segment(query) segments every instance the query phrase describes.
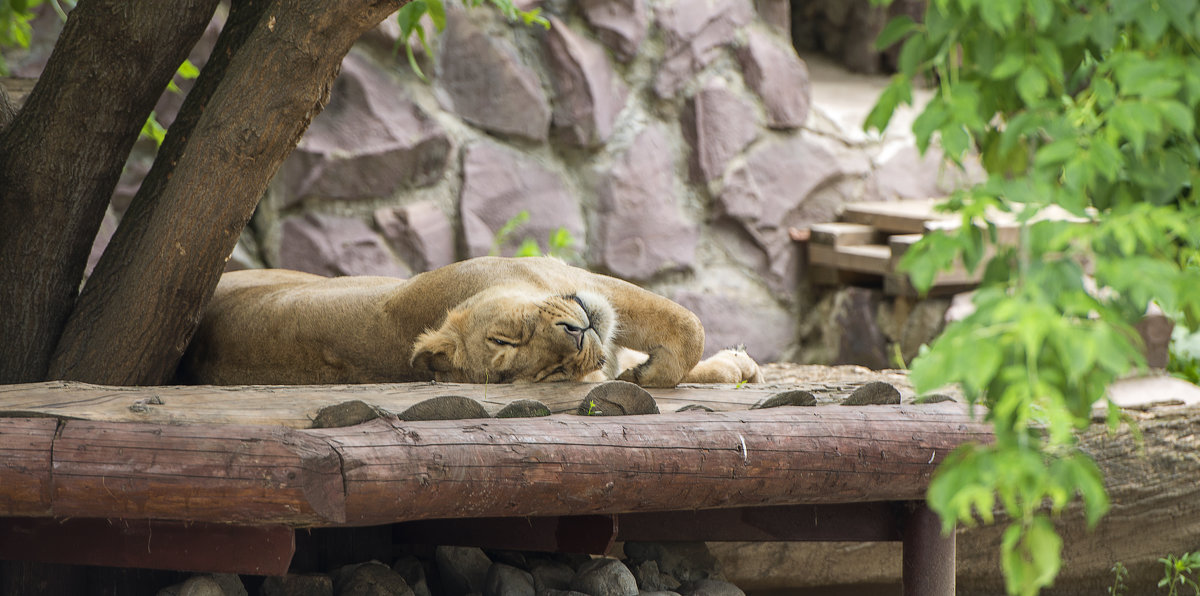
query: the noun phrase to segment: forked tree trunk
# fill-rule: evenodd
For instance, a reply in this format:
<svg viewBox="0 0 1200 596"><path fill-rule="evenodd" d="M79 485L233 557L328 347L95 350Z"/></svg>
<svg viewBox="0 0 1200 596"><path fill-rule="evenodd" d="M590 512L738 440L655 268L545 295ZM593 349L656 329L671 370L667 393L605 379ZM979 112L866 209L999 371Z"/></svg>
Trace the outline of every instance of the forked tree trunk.
<svg viewBox="0 0 1200 596"><path fill-rule="evenodd" d="M84 0L72 11L40 79L21 110L0 134L0 220L4 227L0 245L0 383L43 380L56 342L70 313L92 243L127 156L158 97L203 32L217 5L217 0L130 3L124 0Z"/></svg>

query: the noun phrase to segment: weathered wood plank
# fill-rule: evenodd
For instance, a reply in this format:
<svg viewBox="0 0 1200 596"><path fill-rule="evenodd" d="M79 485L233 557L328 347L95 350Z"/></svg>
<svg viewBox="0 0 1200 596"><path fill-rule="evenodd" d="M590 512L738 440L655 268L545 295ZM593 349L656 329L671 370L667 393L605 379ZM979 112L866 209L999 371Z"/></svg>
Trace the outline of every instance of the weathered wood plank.
<svg viewBox="0 0 1200 596"><path fill-rule="evenodd" d="M875 201L846 204L840 217L847 222L871 226L883 232L905 234L926 232L926 222L934 220L954 219L956 215L936 212L935 206L946 199L916 199L900 201Z"/></svg>
<svg viewBox="0 0 1200 596"><path fill-rule="evenodd" d="M891 272L892 268L891 262L892 254L889 246L879 245L851 245L836 248L836 264L839 269L883 276Z"/></svg>
<svg viewBox="0 0 1200 596"><path fill-rule="evenodd" d="M256 524L336 524L344 520L344 494L339 456L324 442L288 428L229 425L170 425L81 421L66 421L54 445L52 506L54 516L96 518L157 519Z"/></svg>
<svg viewBox="0 0 1200 596"><path fill-rule="evenodd" d="M528 419L401 423L380 419L357 427L309 431L334 443L346 464L347 523L367 525L428 518L544 516L789 504L921 499L935 465L957 444L991 437L985 425L970 422L960 405L823 407L605 418L558 416L548 419Z"/></svg>
<svg viewBox="0 0 1200 596"><path fill-rule="evenodd" d="M491 415L509 403L519 399L533 399L543 402L555 413L573 412L597 383L572 383L479 385L443 383L414 383L308 386L174 386L128 387L105 386L74 382L54 381L0 386L0 416L52 416L73 419L140 422L166 424L213 424L282 425L294 428L309 428L320 408L358 399L388 412L398 413L423 400L446 395L458 395L478 400ZM701 387L683 384L673 389L649 389L663 411L673 411L687 404L700 404L715 410L746 409L782 389L771 385L708 385Z"/></svg>
<svg viewBox="0 0 1200 596"><path fill-rule="evenodd" d="M51 507L51 458L53 442L59 421L51 418L27 419L0 419L0 516L43 516L49 514Z"/></svg>

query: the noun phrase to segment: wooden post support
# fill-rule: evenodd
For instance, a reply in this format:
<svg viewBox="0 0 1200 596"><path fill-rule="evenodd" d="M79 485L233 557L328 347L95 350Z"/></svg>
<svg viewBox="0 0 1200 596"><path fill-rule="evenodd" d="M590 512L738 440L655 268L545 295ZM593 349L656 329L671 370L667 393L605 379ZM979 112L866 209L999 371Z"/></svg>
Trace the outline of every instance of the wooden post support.
<svg viewBox="0 0 1200 596"><path fill-rule="evenodd" d="M946 536L941 533L941 519L923 502L913 502L903 525L902 581L904 594L908 596L951 596L955 595L956 545L954 533Z"/></svg>

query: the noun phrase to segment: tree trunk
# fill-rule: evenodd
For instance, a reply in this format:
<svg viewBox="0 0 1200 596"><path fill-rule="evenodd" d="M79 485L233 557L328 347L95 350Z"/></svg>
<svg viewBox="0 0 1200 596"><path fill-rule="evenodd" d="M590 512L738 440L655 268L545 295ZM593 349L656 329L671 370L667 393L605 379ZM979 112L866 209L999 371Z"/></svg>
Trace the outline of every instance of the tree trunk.
<svg viewBox="0 0 1200 596"><path fill-rule="evenodd" d="M0 132L1 134L15 116L16 109L11 100L7 91L2 83L0 83Z"/></svg>
<svg viewBox="0 0 1200 596"><path fill-rule="evenodd" d="M343 57L360 35L400 6L402 1L326 3L314 0L280 0L267 5L258 19L254 8L243 7L247 16L237 18L239 26L255 21L239 50L230 35L231 54L223 75L210 97L192 104L191 111L201 111L188 135L178 135L185 150L172 150L172 162L161 167L168 171L152 178L152 186L123 221L72 314L50 369L51 377L111 384L159 384L169 381L241 231L274 173L297 143L314 116L323 108Z"/></svg>
<svg viewBox="0 0 1200 596"><path fill-rule="evenodd" d="M127 156L156 100L209 22L218 0L131 3L124 0L84 0L72 11L40 79L20 111L0 135L0 219L7 229L0 237L0 306L0 342L4 349L0 362L0 382L43 380L56 343L70 313L92 243Z"/></svg>

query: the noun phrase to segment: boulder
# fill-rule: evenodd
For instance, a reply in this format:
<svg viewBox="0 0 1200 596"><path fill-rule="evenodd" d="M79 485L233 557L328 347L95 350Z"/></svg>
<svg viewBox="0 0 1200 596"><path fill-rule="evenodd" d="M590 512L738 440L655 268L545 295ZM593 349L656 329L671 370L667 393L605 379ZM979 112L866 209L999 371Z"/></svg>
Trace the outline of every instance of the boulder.
<svg viewBox="0 0 1200 596"><path fill-rule="evenodd" d="M386 565L373 561L366 563L349 566L340 570L337 574L334 582L334 586L337 596L413 596L413 591L399 574Z"/></svg>
<svg viewBox="0 0 1200 596"><path fill-rule="evenodd" d="M693 582L718 576L716 560L704 542L627 542L624 546L624 551L630 562L636 565L646 561L654 561L662 572L684 583Z"/></svg>
<svg viewBox="0 0 1200 596"><path fill-rule="evenodd" d="M487 596L535 596L534 578L530 573L516 567L500 563L494 563L489 569L483 594Z"/></svg>
<svg viewBox="0 0 1200 596"><path fill-rule="evenodd" d="M409 277L410 271L396 260L388 249L382 238L358 218L340 217L310 213L306 215L288 218L282 222L278 258L275 266L329 276L352 275L378 275L398 277Z"/></svg>
<svg viewBox="0 0 1200 596"><path fill-rule="evenodd" d="M470 593L482 593L485 587L488 574L492 562L481 549L473 547L438 546L435 550L435 559L443 590L447 596L463 596Z"/></svg>
<svg viewBox="0 0 1200 596"><path fill-rule="evenodd" d="M466 147L463 159L463 182L460 197L460 213L468 257L485 256L498 247L500 254L511 255L524 239L535 239L545 251L549 235L564 227L574 240L576 249L580 249L586 235L582 215L577 201L569 192L562 178L530 157L489 142L477 142ZM523 211L529 214L528 222L517 229L496 248L496 233Z"/></svg>
<svg viewBox="0 0 1200 596"><path fill-rule="evenodd" d="M677 204L677 183L673 173L673 151L661 126L650 126L637 136L627 151L618 156L597 190L599 200L593 244L593 262L619 277L635 280L646 280L661 272L688 269L695 262L697 241L699 234L698 226L684 218Z"/></svg>
<svg viewBox="0 0 1200 596"><path fill-rule="evenodd" d="M583 565L571 581L571 589L592 596L634 596L639 593L636 580L628 568L620 560L609 558L596 558Z"/></svg>
<svg viewBox="0 0 1200 596"><path fill-rule="evenodd" d="M490 34L471 20L466 11L447 6L445 31L441 32L437 85L448 108L464 120L491 132L544 142L548 137L551 114L550 106L536 74L520 60L513 45L497 35Z"/></svg>
<svg viewBox="0 0 1200 596"><path fill-rule="evenodd" d="M259 596L333 596L333 585L330 576L322 574L291 574L283 576L270 576L265 578L260 588Z"/></svg>
<svg viewBox="0 0 1200 596"><path fill-rule="evenodd" d="M618 114L624 106L628 89L614 72L603 47L577 34L558 18L550 16L551 28L545 37L550 69L550 78L556 93L553 112L553 124L566 142L578 146L590 147L602 144L610 138Z"/></svg>
<svg viewBox="0 0 1200 596"><path fill-rule="evenodd" d="M293 205L309 198L350 200L387 197L402 189L427 186L441 180L449 157L451 143L445 132L422 110L406 97L406 92L366 59L351 52L343 61L341 74L335 80L328 105L315 118L297 147L280 168L277 178L281 208Z"/></svg>

